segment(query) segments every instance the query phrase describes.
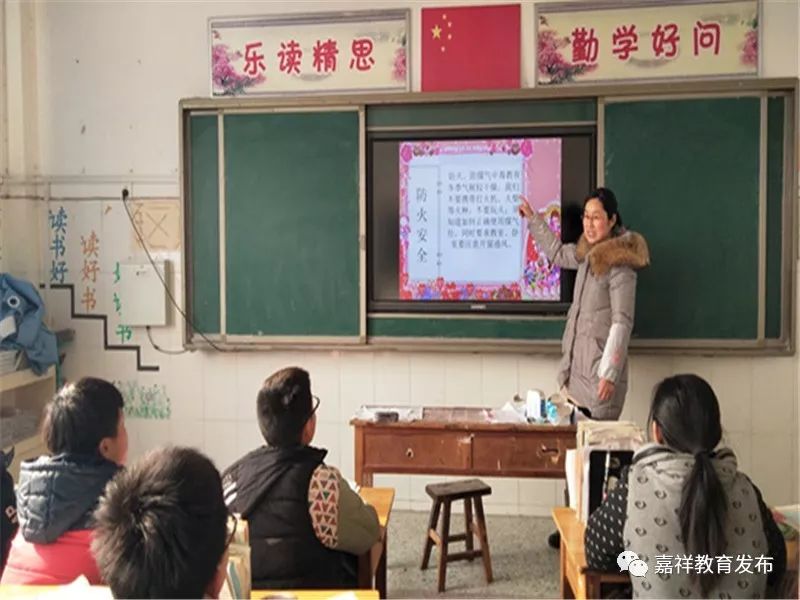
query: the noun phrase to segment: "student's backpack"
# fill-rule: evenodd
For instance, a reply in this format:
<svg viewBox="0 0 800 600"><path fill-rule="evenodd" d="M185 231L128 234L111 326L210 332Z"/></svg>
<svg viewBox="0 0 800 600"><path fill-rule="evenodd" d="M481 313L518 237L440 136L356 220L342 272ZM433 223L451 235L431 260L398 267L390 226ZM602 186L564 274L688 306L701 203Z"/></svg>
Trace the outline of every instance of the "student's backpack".
<svg viewBox="0 0 800 600"><path fill-rule="evenodd" d="M8 557L12 540L18 530L18 523L16 507L16 499L13 479L8 469L14 458L14 448L7 454L0 449L0 496L2 501L0 519L0 550L3 554L0 558L0 576L4 570Z"/></svg>

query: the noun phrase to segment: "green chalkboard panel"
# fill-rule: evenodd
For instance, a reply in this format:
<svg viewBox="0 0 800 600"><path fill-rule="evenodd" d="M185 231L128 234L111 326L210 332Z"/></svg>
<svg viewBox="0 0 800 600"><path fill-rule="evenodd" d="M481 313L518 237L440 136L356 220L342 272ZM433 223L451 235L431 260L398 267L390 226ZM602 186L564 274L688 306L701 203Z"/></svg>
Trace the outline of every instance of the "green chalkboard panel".
<svg viewBox="0 0 800 600"><path fill-rule="evenodd" d="M220 332L219 218L218 121L216 115L191 116L188 120L190 145L188 155L189 181L187 211L190 223L186 230L191 232L186 245L191 268L190 291L192 321L196 329L202 334L215 334Z"/></svg>
<svg viewBox="0 0 800 600"><path fill-rule="evenodd" d="M224 120L226 241L226 332L230 335L279 336L358 336L360 320L359 247L359 118L355 111L225 115Z"/></svg>
<svg viewBox="0 0 800 600"><path fill-rule="evenodd" d="M638 101L606 104L605 112L605 183L617 192L622 216L628 226L643 233L651 246L652 266L640 273L637 292L635 336L648 339L753 339L757 338L758 296L758 226L760 100L754 97L734 98Z"/></svg>

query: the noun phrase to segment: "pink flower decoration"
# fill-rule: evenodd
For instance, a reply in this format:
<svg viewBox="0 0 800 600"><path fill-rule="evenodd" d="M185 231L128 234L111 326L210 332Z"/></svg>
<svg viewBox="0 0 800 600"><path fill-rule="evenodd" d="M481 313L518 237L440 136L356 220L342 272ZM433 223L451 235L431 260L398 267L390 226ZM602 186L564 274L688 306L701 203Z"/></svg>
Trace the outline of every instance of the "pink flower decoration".
<svg viewBox="0 0 800 600"><path fill-rule="evenodd" d="M524 157L530 157L533 152L532 143L529 139L525 139L522 143L520 149L521 152Z"/></svg>
<svg viewBox="0 0 800 600"><path fill-rule="evenodd" d="M241 57L241 51L232 52L226 44L214 44L212 48L212 80L215 93L221 93L225 95L234 95L243 93L246 88L265 82L266 76L262 73L255 77L251 77L237 73L231 61Z"/></svg>
<svg viewBox="0 0 800 600"><path fill-rule="evenodd" d="M740 62L745 65L756 66L758 61L758 35L756 30L752 29L745 34L745 40L741 46Z"/></svg>
<svg viewBox="0 0 800 600"><path fill-rule="evenodd" d="M407 69L406 62L406 51L405 47L396 49L393 62L393 78L398 81L405 81Z"/></svg>
<svg viewBox="0 0 800 600"><path fill-rule="evenodd" d="M413 154L410 144L405 143L401 145L400 154L401 160L406 163L410 162Z"/></svg>
<svg viewBox="0 0 800 600"><path fill-rule="evenodd" d="M557 37L557 32L551 29L540 29L538 33L538 41L537 64L539 73L549 76L547 83L573 82L576 76L596 69L597 65L573 64L567 61L559 51L569 45L569 37ZM546 21L540 18L540 24L546 26Z"/></svg>

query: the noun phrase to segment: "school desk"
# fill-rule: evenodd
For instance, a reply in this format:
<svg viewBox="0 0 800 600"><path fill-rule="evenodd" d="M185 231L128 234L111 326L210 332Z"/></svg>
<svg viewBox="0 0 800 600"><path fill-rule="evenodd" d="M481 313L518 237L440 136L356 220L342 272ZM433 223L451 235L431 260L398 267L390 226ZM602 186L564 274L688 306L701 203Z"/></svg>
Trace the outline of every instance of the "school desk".
<svg viewBox="0 0 800 600"><path fill-rule="evenodd" d="M371 590L360 589L358 590L279 590L275 591L263 590L255 590L251 592L251 600L379 600L379 593L375 590Z"/></svg>
<svg viewBox="0 0 800 600"><path fill-rule="evenodd" d="M360 487L359 494L364 501L374 507L377 513L381 531L381 538L372 548L370 552L366 553L359 558L359 588L369 589L374 587L381 598L386 598L387 560L387 543L388 525L395 494L395 490L391 488Z"/></svg>
<svg viewBox="0 0 800 600"><path fill-rule="evenodd" d="M22 597L33 598L40 596L47 597L58 591L63 592L61 598L72 598L84 600L98 599L111 599L113 597L108 587L99 585L74 587L74 589L68 596L65 590L66 586L58 585L22 585L2 584L0 587L0 598L2 600Z"/></svg>
<svg viewBox="0 0 800 600"><path fill-rule="evenodd" d="M371 486L374 473L460 475L470 476L565 478L565 451L576 446L576 427L529 424L491 423L488 408L425 407L421 419L408 422L376 422L355 418L351 420L355 437L355 479L361 486Z"/></svg>
<svg viewBox="0 0 800 600"><path fill-rule="evenodd" d="M375 590L279 590L275 591L267 590L253 590L250 597L255 600L333 600L338 598L342 600L378 600L380 594ZM26 597L33 597L58 591L61 586L49 585L0 585L0 599L7 599ZM99 594L106 593L108 598L112 598L110 592L106 586L92 586L91 590ZM86 596L76 591L75 598ZM85 588L81 591L85 594Z"/></svg>
<svg viewBox="0 0 800 600"><path fill-rule="evenodd" d="M552 515L561 538L560 547L560 582L561 598L573 598L580 600L595 598L600 598L601 584L606 583L629 583L629 576L625 573L611 573L591 570L587 567L585 554L584 541L585 525L578 520L576 512L572 509L567 507L558 507L553 509Z"/></svg>

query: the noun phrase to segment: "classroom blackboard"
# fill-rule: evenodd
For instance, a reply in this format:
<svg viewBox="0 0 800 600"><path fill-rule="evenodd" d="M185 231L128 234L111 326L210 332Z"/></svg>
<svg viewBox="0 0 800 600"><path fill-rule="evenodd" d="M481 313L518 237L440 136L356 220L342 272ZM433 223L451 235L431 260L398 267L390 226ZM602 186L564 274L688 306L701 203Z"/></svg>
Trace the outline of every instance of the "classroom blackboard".
<svg viewBox="0 0 800 600"><path fill-rule="evenodd" d="M564 325L563 314L542 317L366 314L364 271L370 230L362 230L370 207L362 189L364 177L363 147L369 131L573 125L597 126L598 181L616 190L625 224L648 238L652 265L639 273L633 347L675 351L784 351L792 349L791 290L793 286L791 185L794 85L778 91L774 85L740 94L729 91L672 97L666 87L659 94L593 95L585 91L562 100L528 91L505 99L444 98L418 101L352 99L335 108L325 99L301 101L302 110L253 104L245 111L215 100L213 110L184 109L184 143L187 297L194 328L188 328L187 342L197 342L197 330L231 343L359 343L379 345L427 344L548 348L556 352Z"/></svg>
<svg viewBox="0 0 800 600"><path fill-rule="evenodd" d="M228 341L277 336L300 338L360 338L359 177L359 116L355 110L336 111L224 114L221 118L224 183L218 183L216 138L205 129L217 128L217 117L200 116L191 119L192 167L190 200L193 270L191 287L196 327L204 333L223 334ZM224 224L220 231L219 206L223 206ZM223 246L222 260L212 260ZM221 300L220 288L226 291Z"/></svg>

